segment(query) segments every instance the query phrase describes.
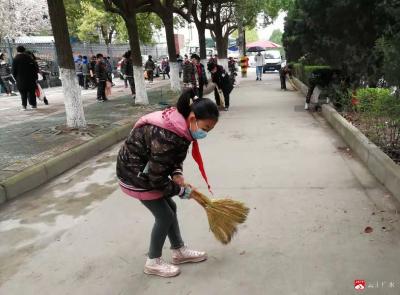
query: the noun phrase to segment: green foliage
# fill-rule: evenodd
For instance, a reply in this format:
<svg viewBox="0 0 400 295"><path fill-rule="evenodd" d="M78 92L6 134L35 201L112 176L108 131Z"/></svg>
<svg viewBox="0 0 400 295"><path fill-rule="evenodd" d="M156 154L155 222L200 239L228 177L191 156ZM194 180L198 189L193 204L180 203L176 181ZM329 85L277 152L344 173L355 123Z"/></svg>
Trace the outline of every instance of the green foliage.
<svg viewBox="0 0 400 295"><path fill-rule="evenodd" d="M118 42L127 42L128 36L124 20L119 15L105 11L102 0L84 0L80 1L76 0L64 0L66 8L68 24L71 36L76 36L80 41L95 42L99 42L99 30L107 44L114 41L110 38L115 34ZM137 19L140 41L144 44L153 44L153 31L156 29L161 29L161 21L155 14L149 13L142 13L137 15Z"/></svg>
<svg viewBox="0 0 400 295"><path fill-rule="evenodd" d="M360 127L373 142L379 146L390 156L395 160L399 162L400 160L400 98L391 94L390 90L378 88L368 88L364 89L359 89L356 94L358 101L357 109L360 113L359 122Z"/></svg>
<svg viewBox="0 0 400 295"><path fill-rule="evenodd" d="M292 63L294 74L297 78L305 84L309 86L310 86L310 80L312 76L313 73L323 72L326 70L331 71L330 67L325 65L309 66L305 66L301 63ZM326 81L318 80L315 81L315 83L320 85L327 84Z"/></svg>
<svg viewBox="0 0 400 295"><path fill-rule="evenodd" d="M368 0L363 1L349 0L328 1L310 0L296 0L293 8L289 11L285 26L283 41L288 58L293 61L305 56L314 63L321 62L342 70L354 83L358 82L361 76L379 76L380 57L374 50L375 42L381 35L383 30L381 23L384 18L383 11L379 5L380 1Z"/></svg>
<svg viewBox="0 0 400 295"><path fill-rule="evenodd" d="M269 39L271 41L277 44L282 45L282 38L283 34L281 30L279 29L277 29L273 31Z"/></svg>
<svg viewBox="0 0 400 295"><path fill-rule="evenodd" d="M377 42L376 49L382 53L383 57L383 70L386 81L390 84L400 86L400 32L394 35L389 37L384 37L380 38Z"/></svg>
<svg viewBox="0 0 400 295"><path fill-rule="evenodd" d="M372 114L375 116L386 116L390 111L388 107L389 105L393 106L393 102L391 92L389 89L377 88L361 88L357 90L356 95L358 102L357 110L364 113Z"/></svg>

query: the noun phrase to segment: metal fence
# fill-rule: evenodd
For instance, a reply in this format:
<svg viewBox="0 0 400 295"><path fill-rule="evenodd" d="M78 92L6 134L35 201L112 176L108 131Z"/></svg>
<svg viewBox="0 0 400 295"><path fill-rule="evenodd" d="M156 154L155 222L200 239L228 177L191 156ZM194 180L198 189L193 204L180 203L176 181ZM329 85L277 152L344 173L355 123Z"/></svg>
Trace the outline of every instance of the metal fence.
<svg viewBox="0 0 400 295"><path fill-rule="evenodd" d="M73 56L83 55L90 56L100 53L104 55L109 56L114 60L120 59L125 52L130 49L129 44L114 44L107 46L104 44L78 43L73 43L72 46ZM56 51L54 43L24 43L2 42L0 45L0 52L4 52L13 57L16 53L17 46L22 45L28 50L32 51L39 59L56 62ZM166 43L162 43L151 46L141 46L141 55L151 55L156 58L167 55L168 53Z"/></svg>
<svg viewBox="0 0 400 295"><path fill-rule="evenodd" d="M17 46L22 45L28 50L34 53L37 58L40 69L48 74L45 81L41 87L52 87L61 85L59 78L59 73L56 56L57 56L55 45L54 43L17 43L6 40L1 42L0 43L0 52L6 53L9 59L10 65L16 53ZM123 54L130 49L129 44L113 44L108 46L104 44L78 43L72 43L72 49L74 57L80 55L84 56L85 55L89 57L98 54L96 53L101 53L106 56L110 56L115 70L119 60L121 59ZM157 59L168 54L167 46L165 42L151 46L141 46L141 55L151 55L156 59Z"/></svg>

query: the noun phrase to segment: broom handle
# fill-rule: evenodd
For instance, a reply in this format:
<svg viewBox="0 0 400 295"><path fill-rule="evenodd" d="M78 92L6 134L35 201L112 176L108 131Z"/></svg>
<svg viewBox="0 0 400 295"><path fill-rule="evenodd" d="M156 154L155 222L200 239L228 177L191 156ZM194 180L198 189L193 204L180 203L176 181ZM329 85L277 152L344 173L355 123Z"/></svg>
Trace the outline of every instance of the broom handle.
<svg viewBox="0 0 400 295"><path fill-rule="evenodd" d="M192 198L198 202L201 206L206 207L207 203L210 201L209 198L197 190L195 189L193 189L191 195Z"/></svg>

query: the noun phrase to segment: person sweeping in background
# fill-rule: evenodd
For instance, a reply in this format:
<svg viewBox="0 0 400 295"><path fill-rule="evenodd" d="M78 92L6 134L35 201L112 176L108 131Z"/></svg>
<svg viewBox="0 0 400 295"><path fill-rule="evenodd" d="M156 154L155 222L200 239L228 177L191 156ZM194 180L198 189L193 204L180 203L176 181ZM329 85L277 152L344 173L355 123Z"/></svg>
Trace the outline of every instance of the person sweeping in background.
<svg viewBox="0 0 400 295"><path fill-rule="evenodd" d="M180 274L180 269L176 266L165 262L162 258L162 249L167 235L170 241L172 252L172 264L179 264L189 262L199 262L207 259L207 253L193 250L186 247L182 239L177 218L176 203L171 199L175 195L185 199L192 198L192 188L185 184L182 170L182 166L187 154L189 146L193 141L193 148L192 152L195 159L201 158L198 146L197 139L205 138L218 122L219 112L216 104L208 98L193 100L195 93L192 89L188 89L180 96L176 108L169 108L163 111L154 112L144 116L137 122L119 152L117 162L117 174L122 191L128 195L138 199L155 216L155 223L151 234L150 247L144 269L144 273L166 277L171 277Z"/></svg>

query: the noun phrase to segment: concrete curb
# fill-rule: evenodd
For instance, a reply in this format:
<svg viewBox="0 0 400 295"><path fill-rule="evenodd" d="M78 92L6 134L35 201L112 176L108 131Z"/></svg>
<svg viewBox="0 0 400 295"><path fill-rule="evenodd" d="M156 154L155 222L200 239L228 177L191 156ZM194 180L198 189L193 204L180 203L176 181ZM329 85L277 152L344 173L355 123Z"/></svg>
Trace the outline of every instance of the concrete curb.
<svg viewBox="0 0 400 295"><path fill-rule="evenodd" d="M117 127L104 134L48 160L42 163L30 167L19 173L0 182L0 204L12 199L22 194L39 186L69 169L90 158L114 144L122 140L127 137L133 125L131 123Z"/></svg>
<svg viewBox="0 0 400 295"><path fill-rule="evenodd" d="M343 117L330 105L322 105L322 115L351 148L364 163L375 177L400 201L400 166L398 165L378 147L372 142L357 128L351 124ZM303 94L307 93L307 87L302 82L297 79L293 79Z"/></svg>

